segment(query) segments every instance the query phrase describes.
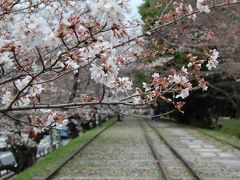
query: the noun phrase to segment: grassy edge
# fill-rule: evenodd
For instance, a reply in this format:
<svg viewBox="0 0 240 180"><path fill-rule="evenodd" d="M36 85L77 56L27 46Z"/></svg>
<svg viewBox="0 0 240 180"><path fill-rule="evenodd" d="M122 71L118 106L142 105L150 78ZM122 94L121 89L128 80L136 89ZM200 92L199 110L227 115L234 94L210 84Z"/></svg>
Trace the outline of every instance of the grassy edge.
<svg viewBox="0 0 240 180"><path fill-rule="evenodd" d="M240 148L240 139L228 134L217 131L204 129L197 128L198 131L214 138L214 137L223 141L223 142L227 142L225 143L230 144L236 146Z"/></svg>
<svg viewBox="0 0 240 180"><path fill-rule="evenodd" d="M106 127L110 126L110 125L116 121L116 117L110 120L92 130L89 131L75 139L71 141L66 145L59 148L46 156L42 159L38 160L34 165L17 175L12 178L18 180L35 179L46 176L46 175L51 173L55 168L59 166L59 164L71 156L71 154L79 148L79 146L84 144L85 143Z"/></svg>

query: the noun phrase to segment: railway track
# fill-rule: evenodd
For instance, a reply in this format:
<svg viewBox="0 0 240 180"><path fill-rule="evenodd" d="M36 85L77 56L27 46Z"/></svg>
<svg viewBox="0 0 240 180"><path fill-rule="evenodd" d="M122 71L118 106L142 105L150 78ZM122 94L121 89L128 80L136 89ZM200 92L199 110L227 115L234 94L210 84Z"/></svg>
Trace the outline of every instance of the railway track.
<svg viewBox="0 0 240 180"><path fill-rule="evenodd" d="M140 121L140 125L143 131L145 138L154 158L156 159L158 166L159 169L161 174L162 174L164 180L170 180L169 174L166 169L163 165L163 164L160 158L159 157L158 153L155 148L152 141L149 136L146 129L145 128L143 124L144 123Z"/></svg>
<svg viewBox="0 0 240 180"><path fill-rule="evenodd" d="M170 180L174 179L174 175L169 171L168 165L166 165L166 162L160 158L164 156L164 153L162 156L155 146L158 143L164 143L166 146L171 152L181 163L181 164L188 173L189 174L187 178L199 180L203 180L204 178L193 168L191 163L189 162L183 157L181 155L162 135L156 127L155 127L146 120L139 120L142 128L144 132L144 135L150 148L153 155L157 161L159 169L160 170L164 180ZM152 133L152 137L155 136L155 141L151 140L154 138L151 138L149 131L153 132Z"/></svg>
<svg viewBox="0 0 240 180"><path fill-rule="evenodd" d="M177 179L193 179L202 180L206 178L204 173L204 177L202 177L202 171L200 175L199 168L194 161L191 162L183 157L182 152L175 148L168 138L162 135L162 133L159 128L155 127L153 124L146 120L140 119L132 119L127 121L123 121L122 126L124 122L125 124L120 129L119 124L113 127L113 128L106 132L113 131L116 136L122 137L122 133L127 126L128 130L127 134L124 138L124 141L130 138L130 142L133 140L137 142L137 144L133 144L128 147L129 148L134 151L126 151L126 154L121 154L122 151L117 151L118 147L113 147L114 151L109 151L110 153L117 152L117 156L114 156L112 153L109 160L110 164L105 166L96 167L96 172L98 172L98 169L104 169L109 176L111 169L118 169L119 165L111 164L111 162L116 161L122 162L122 158L119 159L116 157L122 156L126 159L127 163L125 163L121 171L124 173L130 168L131 160L140 160L132 158L134 156L141 159L143 154L147 154L145 163L150 162L146 167L153 170L145 177L150 177L151 175L156 179L170 180ZM70 166L70 169L67 169L69 162L73 163L76 158L73 160L74 157L79 155L80 152L85 149L85 151L89 148L93 149L91 145L96 143L95 139L99 137L100 139L107 134L100 136L103 132L113 125L116 121L111 124L103 129L99 132L92 138L88 140L85 144L81 145L71 156L60 164L57 168L53 169L51 173L41 178L46 180L61 177L65 177L66 169L71 171L73 170L78 171L77 166ZM80 171L82 172L76 175L70 173L70 176L66 176L66 178L76 177L79 176L88 178L88 174L80 174L85 171ZM144 147L142 153L136 154L134 149L130 147L136 147L142 149L139 147ZM124 177L125 179L132 178L143 178L140 172L139 177L135 177L136 174L131 174L128 176ZM89 159L82 160L82 159L76 160L82 163L84 161L88 162L89 160L93 161L91 156ZM100 150L100 155L98 155L100 158L97 157L97 162L100 162L103 155ZM111 174L109 177L101 176L101 179L112 178L116 176ZM115 127L118 127L122 132L116 135ZM137 137L132 137L133 130ZM160 177L152 175L156 172ZM123 144L124 149L129 144ZM107 151L103 150L102 153L107 154ZM148 166L152 164L155 168ZM128 121L132 123L125 123ZM89 174L90 176L96 174ZM149 150L151 150L150 155ZM95 168L94 166L90 168ZM100 176L95 176L99 178ZM91 161L90 164L92 166ZM89 147L86 149L84 148Z"/></svg>
<svg viewBox="0 0 240 180"><path fill-rule="evenodd" d="M42 179L47 180L53 179L56 174L71 160L84 149L92 142L101 134L116 123L118 121L114 121L113 123L103 129L99 132L93 137L86 142L86 143L82 145L74 152L73 152L71 156L64 161L56 168L49 174L44 178Z"/></svg>
<svg viewBox="0 0 240 180"><path fill-rule="evenodd" d="M70 179L74 178L85 179L113 179L132 180L136 179L140 180L151 179L157 180L162 179L157 166L156 161L153 157L147 144L142 130L137 119L126 119L122 122L118 123L113 127L109 129L98 137L96 141L93 142L82 151L73 159L68 163L56 174L47 179Z"/></svg>
<svg viewBox="0 0 240 180"><path fill-rule="evenodd" d="M201 128L199 131L199 128L196 128L189 125L179 123L175 122L174 123L176 124L180 127L188 127L196 129L196 130L205 135L213 139L228 145L240 151L240 146L238 146L222 139L218 137L212 135L201 130Z"/></svg>

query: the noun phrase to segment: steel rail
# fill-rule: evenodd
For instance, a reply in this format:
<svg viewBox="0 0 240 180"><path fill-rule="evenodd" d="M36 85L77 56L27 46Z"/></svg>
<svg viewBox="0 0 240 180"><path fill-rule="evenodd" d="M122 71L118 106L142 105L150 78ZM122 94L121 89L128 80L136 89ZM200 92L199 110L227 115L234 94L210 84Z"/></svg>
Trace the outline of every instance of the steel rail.
<svg viewBox="0 0 240 180"><path fill-rule="evenodd" d="M201 130L199 130L200 132L201 133L211 138L226 144L240 151L240 146L238 146L229 142L226 141L220 138L213 135L207 133Z"/></svg>
<svg viewBox="0 0 240 180"><path fill-rule="evenodd" d="M228 145L240 151L240 146L234 144L220 138L210 134L202 130L200 129L202 128L192 127L191 125L183 124L176 122L170 122L176 124L182 127L186 127L189 128L189 127L194 129L203 134L215 140L219 141Z"/></svg>
<svg viewBox="0 0 240 180"><path fill-rule="evenodd" d="M144 136L149 147L153 156L157 161L158 167L161 172L162 175L164 180L171 180L170 175L169 177L169 172L168 172L166 167L164 165L161 159L160 159L158 154L152 142L152 141L149 136L143 124L142 120L139 120L139 122L144 134Z"/></svg>
<svg viewBox="0 0 240 180"><path fill-rule="evenodd" d="M155 127L150 123L148 121L144 120L146 123L157 135L167 146L178 159L181 160L181 161L189 171L194 177L195 178L198 180L204 180L204 176L203 178L202 175L201 175L192 167L192 163L191 163L187 160L174 148L172 144L168 142L166 138L163 137L163 136L156 127Z"/></svg>
<svg viewBox="0 0 240 180"><path fill-rule="evenodd" d="M84 149L101 134L116 123L118 121L115 121L103 129L90 139L85 143L79 147L76 151L71 154L71 156L64 161L56 168L49 174L43 179L45 180L49 180L53 178L64 166L78 154Z"/></svg>

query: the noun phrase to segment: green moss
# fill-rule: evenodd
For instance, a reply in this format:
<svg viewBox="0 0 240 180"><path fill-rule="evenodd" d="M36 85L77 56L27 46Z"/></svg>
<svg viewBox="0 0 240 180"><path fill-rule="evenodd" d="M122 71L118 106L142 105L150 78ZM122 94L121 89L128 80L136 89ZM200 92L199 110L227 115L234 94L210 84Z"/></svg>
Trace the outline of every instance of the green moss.
<svg viewBox="0 0 240 180"><path fill-rule="evenodd" d="M145 74L144 72L140 71L135 71L134 74L134 83L135 83L137 87L142 87L142 83L144 82L148 82L147 83L150 81L150 77L146 75Z"/></svg>
<svg viewBox="0 0 240 180"><path fill-rule="evenodd" d="M177 67L180 68L184 65L182 64L186 64L187 60L187 55L184 53L178 52L180 53L176 53L174 57L174 61Z"/></svg>
<svg viewBox="0 0 240 180"><path fill-rule="evenodd" d="M222 128L220 128L212 130L200 129L200 131L204 131L203 132L221 139L225 141L240 147L240 119L230 119L232 120L228 120L223 124Z"/></svg>
<svg viewBox="0 0 240 180"><path fill-rule="evenodd" d="M224 141L228 142L229 143L240 147L240 139L228 134L224 133L223 133L220 131L210 130L202 129L199 131L203 131L205 133L211 135L209 136L214 136L223 140Z"/></svg>
<svg viewBox="0 0 240 180"><path fill-rule="evenodd" d="M143 18L143 20L149 18L153 18L158 16L161 15L162 12L165 8L165 6L167 2L162 0L146 0L144 4L140 7L139 11ZM155 7L157 3L162 3L162 8L159 9Z"/></svg>
<svg viewBox="0 0 240 180"><path fill-rule="evenodd" d="M13 179L20 180L28 180L32 179L37 178L43 179L49 174L64 161L69 157L70 157L72 153L78 149L79 147L85 143L99 132L116 121L116 117L99 126L94 129L89 131L75 139L71 141L66 145L59 148L46 156L42 159L38 160L33 166L27 169L16 176L15 175Z"/></svg>
<svg viewBox="0 0 240 180"><path fill-rule="evenodd" d="M218 129L219 132L227 134L240 138L240 119L233 119L229 120L222 125L224 126L220 129Z"/></svg>

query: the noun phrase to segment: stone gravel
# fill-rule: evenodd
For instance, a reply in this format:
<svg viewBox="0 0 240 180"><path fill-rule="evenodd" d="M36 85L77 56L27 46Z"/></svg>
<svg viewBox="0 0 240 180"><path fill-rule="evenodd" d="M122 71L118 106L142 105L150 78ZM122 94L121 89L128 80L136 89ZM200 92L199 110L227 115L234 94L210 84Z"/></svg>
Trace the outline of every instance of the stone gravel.
<svg viewBox="0 0 240 180"><path fill-rule="evenodd" d="M67 164L61 170L54 179L90 179L94 180L101 179L142 180L159 180L163 179L161 172L144 136L144 132L140 125L139 120L127 117L121 122L117 122L115 125L105 131L101 135L82 151L77 155ZM166 122L155 123L151 121L152 124L157 127L159 131L177 150L191 165L194 170L206 180L240 180L240 151L228 145L222 143L201 133L198 130L173 123L164 123ZM172 180L189 180L194 179L189 171L178 158L177 158L154 132L153 130L143 123L149 137L157 153L157 155L169 174Z"/></svg>
<svg viewBox="0 0 240 180"><path fill-rule="evenodd" d="M180 179L183 180L190 180L195 179L192 175L190 171L188 169L179 158L174 155L174 154L169 148L158 136L145 122L144 129L145 127L146 131L150 138L153 145L162 164L166 170L168 174L169 177L174 180Z"/></svg>
<svg viewBox="0 0 240 180"><path fill-rule="evenodd" d="M203 134L197 130L189 127L181 126L177 124L171 123L162 122L158 123L153 123L158 129L161 133L177 150L187 161L191 163L193 168L201 175L206 179L212 180L216 179L221 180L234 180L240 179L240 151L230 146L220 142Z"/></svg>
<svg viewBox="0 0 240 180"><path fill-rule="evenodd" d="M162 179L161 174L158 168L157 163L153 156L144 136L143 132L137 120L133 118L125 118L122 122L118 122L113 126L104 132L94 141L81 152L72 160L62 168L59 174L54 179L121 179L125 180L132 179L143 179L141 180L149 179L153 180Z"/></svg>

